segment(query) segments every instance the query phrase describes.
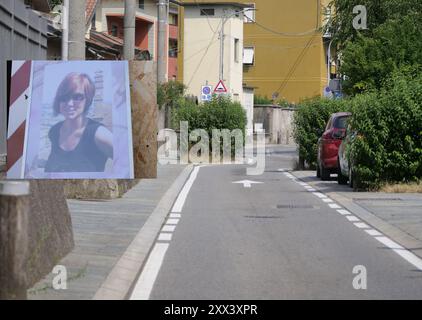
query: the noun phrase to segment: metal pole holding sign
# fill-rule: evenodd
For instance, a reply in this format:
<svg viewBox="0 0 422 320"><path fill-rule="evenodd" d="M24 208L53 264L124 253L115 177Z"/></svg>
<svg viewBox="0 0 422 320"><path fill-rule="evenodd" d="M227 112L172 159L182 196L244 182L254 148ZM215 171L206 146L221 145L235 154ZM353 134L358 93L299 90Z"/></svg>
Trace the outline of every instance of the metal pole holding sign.
<svg viewBox="0 0 422 320"><path fill-rule="evenodd" d="M29 193L29 182L0 181L0 300L22 300L27 298L27 287L25 263L27 254L28 238Z"/></svg>

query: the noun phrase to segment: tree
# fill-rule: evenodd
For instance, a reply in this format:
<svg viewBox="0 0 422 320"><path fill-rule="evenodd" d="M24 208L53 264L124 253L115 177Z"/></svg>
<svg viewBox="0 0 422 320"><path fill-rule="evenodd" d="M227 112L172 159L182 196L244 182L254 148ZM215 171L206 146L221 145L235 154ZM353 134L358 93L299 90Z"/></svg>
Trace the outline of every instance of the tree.
<svg viewBox="0 0 422 320"><path fill-rule="evenodd" d="M347 75L347 79L342 86L347 94L354 94L374 89L379 89L382 85L385 79L389 77L392 72L406 66L411 66L420 67L422 62L422 43L420 39L422 32L422 21L419 15L413 14L393 20L389 20L375 29L371 37L366 37L361 34L358 34L355 41L348 42L342 52L342 63L340 69L341 74Z"/></svg>
<svg viewBox="0 0 422 320"><path fill-rule="evenodd" d="M346 77L343 87L346 93L354 95L371 89L379 89L385 79L395 70L404 66L416 66L421 64L422 50L422 44L420 40L422 15L422 2L418 0L333 0L330 4L331 9L334 14L326 28L333 36L333 42L337 47L341 60L340 73ZM365 5L367 12L367 30L356 30L353 26L353 21L355 17L353 10L356 5Z"/></svg>
<svg viewBox="0 0 422 320"><path fill-rule="evenodd" d="M408 15L422 13L422 2L419 0L332 0L329 5L330 10L333 14L329 23L327 24L326 28L333 36L334 42L341 50L350 41L356 40L359 34L363 35L367 37L372 37L375 29L386 22L391 19L396 19ZM362 5L366 7L367 11L367 15L368 29L359 31L353 28L353 19L357 16L353 12L354 6Z"/></svg>

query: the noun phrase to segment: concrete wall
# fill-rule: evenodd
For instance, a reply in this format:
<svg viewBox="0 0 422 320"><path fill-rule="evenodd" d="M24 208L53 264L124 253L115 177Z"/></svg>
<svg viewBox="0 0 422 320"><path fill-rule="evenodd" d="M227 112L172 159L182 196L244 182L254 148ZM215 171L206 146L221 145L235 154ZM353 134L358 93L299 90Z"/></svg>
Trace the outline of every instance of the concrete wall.
<svg viewBox="0 0 422 320"><path fill-rule="evenodd" d="M47 22L41 18L31 10L26 9L23 1L7 0L0 0L0 40L1 44L0 55L0 156L6 154L6 147L7 107L7 60L39 60L46 59L47 42Z"/></svg>
<svg viewBox="0 0 422 320"><path fill-rule="evenodd" d="M200 9L196 6L189 6L184 9L183 44L183 82L188 88L187 93L199 97L201 92L201 86L207 83L215 88L219 81L220 49L219 33L221 28L221 21L224 14L228 16L232 14L234 9L232 6L226 6L217 5L206 7L215 9L215 16L200 16ZM229 93L233 99L242 102L243 88L243 69L242 58L243 36L243 16L240 14L239 18L233 15L225 24L224 59L224 80ZM239 63L234 61L234 38L239 39L240 55Z"/></svg>
<svg viewBox="0 0 422 320"><path fill-rule="evenodd" d="M271 144L294 145L295 143L293 137L293 117L295 110L291 109L281 108L277 106L254 106L254 123L262 123L266 134L266 143Z"/></svg>

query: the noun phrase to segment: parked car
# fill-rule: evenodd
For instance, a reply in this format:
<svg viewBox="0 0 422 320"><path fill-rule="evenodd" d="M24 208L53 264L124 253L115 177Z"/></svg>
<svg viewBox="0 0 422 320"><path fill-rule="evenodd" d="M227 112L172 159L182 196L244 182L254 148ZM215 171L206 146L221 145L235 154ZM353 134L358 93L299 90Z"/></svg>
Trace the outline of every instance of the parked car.
<svg viewBox="0 0 422 320"><path fill-rule="evenodd" d="M338 173L338 150L346 131L347 121L350 117L352 113L344 112L332 114L327 124L324 132L318 142L317 169L317 177L319 177L323 180L329 180L332 173Z"/></svg>
<svg viewBox="0 0 422 320"><path fill-rule="evenodd" d="M356 132L352 131L349 126L346 131L345 137L340 145L338 152L338 183L342 185L349 183L350 187L355 188L355 181L353 173L353 160L348 152L348 148L349 149L352 142L356 136Z"/></svg>

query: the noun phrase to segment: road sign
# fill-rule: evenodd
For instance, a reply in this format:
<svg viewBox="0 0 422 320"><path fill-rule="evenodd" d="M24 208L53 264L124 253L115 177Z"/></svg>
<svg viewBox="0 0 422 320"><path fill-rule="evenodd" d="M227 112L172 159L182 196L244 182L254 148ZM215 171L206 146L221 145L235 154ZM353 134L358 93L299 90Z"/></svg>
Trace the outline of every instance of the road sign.
<svg viewBox="0 0 422 320"><path fill-rule="evenodd" d="M216 87L214 91L216 93L227 93L227 89L223 81L221 80L220 80Z"/></svg>
<svg viewBox="0 0 422 320"><path fill-rule="evenodd" d="M212 86L204 85L206 86L202 86L201 93L201 101L205 102L206 101L211 101L212 99Z"/></svg>
<svg viewBox="0 0 422 320"><path fill-rule="evenodd" d="M329 86L326 86L324 89L324 97L332 99L330 98L333 98L333 94Z"/></svg>

